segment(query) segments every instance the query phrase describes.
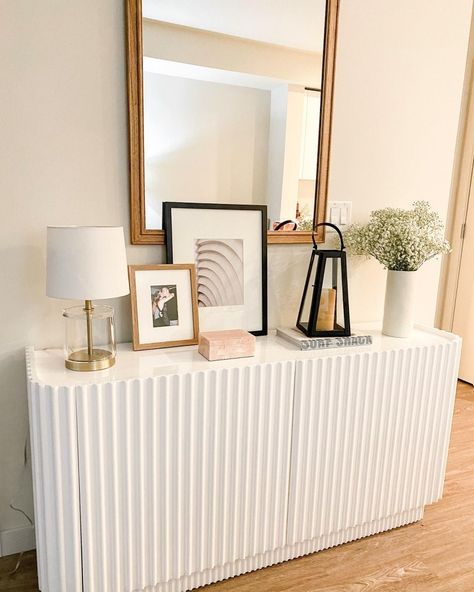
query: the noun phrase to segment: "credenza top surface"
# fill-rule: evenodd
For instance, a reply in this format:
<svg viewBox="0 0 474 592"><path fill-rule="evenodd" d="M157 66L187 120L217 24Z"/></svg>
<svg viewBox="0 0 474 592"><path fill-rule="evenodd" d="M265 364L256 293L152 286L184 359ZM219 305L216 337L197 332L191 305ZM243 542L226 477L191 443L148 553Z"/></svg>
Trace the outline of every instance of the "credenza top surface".
<svg viewBox="0 0 474 592"><path fill-rule="evenodd" d="M27 347L27 356L28 378L32 381L56 387L106 383L116 381L221 369L225 368L230 369L266 363L352 355L360 355L366 353L406 349L436 345L461 340L453 334L429 328L417 327L409 338L403 339L384 336L374 325L359 325L354 328L358 334L373 335L373 345L317 350L301 351L291 344L274 334L263 337L257 337L256 355L252 357L210 362L198 353L196 346L140 351L134 352L130 343L118 344L116 364L110 369L92 372L76 372L64 368L64 355L62 349L44 349L36 350L32 347Z"/></svg>

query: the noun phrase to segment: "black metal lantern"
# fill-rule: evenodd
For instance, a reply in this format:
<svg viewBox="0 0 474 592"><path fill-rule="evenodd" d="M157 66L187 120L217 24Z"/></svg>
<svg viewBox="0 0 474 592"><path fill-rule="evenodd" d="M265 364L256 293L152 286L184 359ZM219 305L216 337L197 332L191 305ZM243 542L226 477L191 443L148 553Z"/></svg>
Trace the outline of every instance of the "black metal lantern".
<svg viewBox="0 0 474 592"><path fill-rule="evenodd" d="M339 337L351 335L349 309L346 254L342 235L338 227L330 223L320 223L313 228L313 247L296 326L309 337ZM318 250L315 240L315 232L316 228L323 225L332 227L339 234L340 244L340 250Z"/></svg>

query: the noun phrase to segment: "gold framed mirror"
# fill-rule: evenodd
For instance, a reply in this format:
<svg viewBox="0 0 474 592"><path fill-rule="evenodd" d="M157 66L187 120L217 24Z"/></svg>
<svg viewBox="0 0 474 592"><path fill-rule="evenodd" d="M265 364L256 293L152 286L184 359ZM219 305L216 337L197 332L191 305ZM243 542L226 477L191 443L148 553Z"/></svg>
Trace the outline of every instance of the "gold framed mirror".
<svg viewBox="0 0 474 592"><path fill-rule="evenodd" d="M215 9L205 20L205 11L190 10L190 1L126 0L127 30L131 220L131 243L136 244L165 244L165 233L161 226L161 206L163 201L214 201L245 203L266 203L269 211L268 243L310 243L313 218L317 224L325 220L328 186L333 94L339 0L321 0L313 19L290 5L280 28L274 14L263 15L258 3L247 1L253 12L249 34L235 28L235 13L223 18L215 18ZM320 227L316 236L317 243L324 241L324 227ZM313 36L310 25L320 23L321 32ZM317 6L317 2L300 1L300 7ZM231 8L231 0L220 4ZM223 106L223 115L215 106Z"/></svg>

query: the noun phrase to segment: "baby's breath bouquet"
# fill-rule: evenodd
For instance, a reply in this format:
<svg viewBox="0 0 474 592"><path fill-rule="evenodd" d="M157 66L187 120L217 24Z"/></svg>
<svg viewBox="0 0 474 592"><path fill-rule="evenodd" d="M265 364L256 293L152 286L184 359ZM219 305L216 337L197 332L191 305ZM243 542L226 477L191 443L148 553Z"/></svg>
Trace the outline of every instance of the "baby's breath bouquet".
<svg viewBox="0 0 474 592"><path fill-rule="evenodd" d="M349 253L355 255L371 256L378 260L387 270L398 271L416 271L427 261L435 256L449 252L450 246L448 242L444 237L444 226L438 213L433 211L429 203L425 201L415 201L412 209L388 208L373 211L366 225L353 224L344 232L344 239Z"/></svg>

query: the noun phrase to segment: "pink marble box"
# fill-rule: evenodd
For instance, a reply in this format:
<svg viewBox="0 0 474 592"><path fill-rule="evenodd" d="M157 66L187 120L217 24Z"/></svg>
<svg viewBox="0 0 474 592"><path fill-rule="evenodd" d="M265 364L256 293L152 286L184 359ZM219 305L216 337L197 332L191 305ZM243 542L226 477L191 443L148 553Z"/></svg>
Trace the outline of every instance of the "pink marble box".
<svg viewBox="0 0 474 592"><path fill-rule="evenodd" d="M207 332L199 334L199 343L198 350L201 355L211 361L255 356L255 346L256 340L255 336L243 330L235 330L227 330Z"/></svg>

